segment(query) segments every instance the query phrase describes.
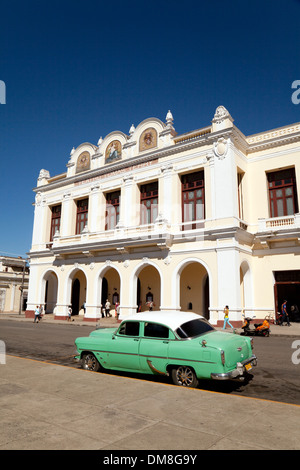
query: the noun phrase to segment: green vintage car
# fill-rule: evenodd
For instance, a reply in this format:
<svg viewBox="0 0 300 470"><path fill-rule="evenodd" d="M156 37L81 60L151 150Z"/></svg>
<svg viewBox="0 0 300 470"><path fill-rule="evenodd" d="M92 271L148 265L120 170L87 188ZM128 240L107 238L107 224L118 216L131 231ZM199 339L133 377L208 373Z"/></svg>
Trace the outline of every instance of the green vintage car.
<svg viewBox="0 0 300 470"><path fill-rule="evenodd" d="M84 369L95 371L107 369L147 374L158 374L171 376L173 384L196 388L199 379L209 379L226 380L244 377L257 363L256 357L252 352L252 339L226 332L218 331L202 317L194 313L170 311L156 311L136 314L124 319L117 329L113 328L96 329L87 337L79 337L74 341L78 352L76 359L80 360Z"/></svg>

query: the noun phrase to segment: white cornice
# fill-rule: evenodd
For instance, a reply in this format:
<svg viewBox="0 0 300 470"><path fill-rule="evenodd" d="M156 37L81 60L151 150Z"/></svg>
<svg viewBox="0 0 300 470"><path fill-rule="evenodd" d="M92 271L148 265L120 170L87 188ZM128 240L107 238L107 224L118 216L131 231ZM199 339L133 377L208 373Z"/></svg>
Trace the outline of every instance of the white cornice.
<svg viewBox="0 0 300 470"><path fill-rule="evenodd" d="M268 148L272 148L281 145L285 145L290 143L295 142L300 140L300 123L297 123L290 125L246 137L247 142L249 146L248 152L250 153L260 151Z"/></svg>
<svg viewBox="0 0 300 470"><path fill-rule="evenodd" d="M200 129L180 136L173 137L173 144L160 149L156 149L138 156L119 161L113 164L61 179L51 178L47 184L34 188L34 192L40 191L44 192L81 182L87 181L98 177L131 167L185 152L195 148L212 145L220 136L230 138L234 144L235 148L239 150L244 159L249 162L253 162L261 157L247 158L247 155L266 149L274 148L294 142L300 141L300 123L276 129L263 133L253 135L247 137L235 126L212 133L209 128ZM269 158L268 154L260 158ZM109 134L111 137L114 133Z"/></svg>

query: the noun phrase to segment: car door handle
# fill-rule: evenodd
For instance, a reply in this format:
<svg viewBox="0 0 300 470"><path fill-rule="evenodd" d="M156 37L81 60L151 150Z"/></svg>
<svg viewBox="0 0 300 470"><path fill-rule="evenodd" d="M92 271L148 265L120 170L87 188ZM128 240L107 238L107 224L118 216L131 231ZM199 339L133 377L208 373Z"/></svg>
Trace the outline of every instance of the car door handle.
<svg viewBox="0 0 300 470"><path fill-rule="evenodd" d="M135 338L134 337L134 341L139 341L139 339Z"/></svg>
<svg viewBox="0 0 300 470"><path fill-rule="evenodd" d="M163 341L164 344L169 344L169 341Z"/></svg>

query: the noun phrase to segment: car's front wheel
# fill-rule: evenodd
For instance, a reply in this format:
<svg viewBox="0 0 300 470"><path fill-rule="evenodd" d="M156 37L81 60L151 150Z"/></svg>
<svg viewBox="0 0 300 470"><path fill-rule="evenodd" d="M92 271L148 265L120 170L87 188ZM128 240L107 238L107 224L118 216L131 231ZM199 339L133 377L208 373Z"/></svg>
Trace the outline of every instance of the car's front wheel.
<svg viewBox="0 0 300 470"><path fill-rule="evenodd" d="M197 377L196 377L195 373L191 367L187 366L179 366L177 367L172 369L172 371L171 375L173 383L176 385L194 388L197 387L198 383Z"/></svg>
<svg viewBox="0 0 300 470"><path fill-rule="evenodd" d="M99 371L100 367L100 365L94 354L90 353L86 353L84 354L83 354L81 362L82 364L82 368L86 370L94 371L95 372Z"/></svg>

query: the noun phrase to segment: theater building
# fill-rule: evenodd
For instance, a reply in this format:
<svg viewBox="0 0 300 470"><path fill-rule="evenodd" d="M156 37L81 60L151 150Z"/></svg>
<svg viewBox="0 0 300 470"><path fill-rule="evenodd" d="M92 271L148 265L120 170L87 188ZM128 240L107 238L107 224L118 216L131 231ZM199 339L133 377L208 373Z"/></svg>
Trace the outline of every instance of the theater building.
<svg viewBox="0 0 300 470"><path fill-rule="evenodd" d="M299 212L300 152L300 123L294 124L246 137L234 124L232 117L223 106L219 106L206 127L180 135L175 131L172 113L168 112L165 121L155 118L145 119L136 128L132 125L127 135L119 131L112 132L95 144L83 143L72 150L65 173L52 177L47 170L40 170L35 193L33 237L30 253L30 280L26 316L32 316L36 305L43 304L46 312L53 312L56 318L67 318L68 305L72 305L73 314L83 314L85 321L97 321L101 315L101 309L108 298L113 310L117 301L120 305L120 319L149 307L151 301L158 316L161 309L192 311L205 316L214 326L223 322L224 305L229 305L231 322L238 326L245 314L262 318L277 311L285 296L289 306L299 304L300 264L300 216Z"/></svg>

